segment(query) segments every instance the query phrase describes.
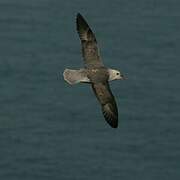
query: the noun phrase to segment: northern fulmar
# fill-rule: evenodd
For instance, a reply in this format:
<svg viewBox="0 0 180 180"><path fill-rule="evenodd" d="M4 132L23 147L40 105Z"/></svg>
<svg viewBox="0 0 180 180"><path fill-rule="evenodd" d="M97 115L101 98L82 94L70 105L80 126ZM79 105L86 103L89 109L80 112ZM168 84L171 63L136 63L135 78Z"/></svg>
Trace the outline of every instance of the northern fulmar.
<svg viewBox="0 0 180 180"><path fill-rule="evenodd" d="M82 15L78 13L76 19L77 32L78 32L81 41L83 58L84 60L84 68L78 69L80 70L65 69L63 73L64 79L66 81L71 85L79 83L87 83L91 84L93 90L97 98L101 105L102 111L105 119L111 127L116 128L118 127L118 110L116 102L114 97L110 89L108 81L125 79L121 72L117 70L105 67L100 56L97 44L96 38L94 34L85 20L82 16Z"/></svg>

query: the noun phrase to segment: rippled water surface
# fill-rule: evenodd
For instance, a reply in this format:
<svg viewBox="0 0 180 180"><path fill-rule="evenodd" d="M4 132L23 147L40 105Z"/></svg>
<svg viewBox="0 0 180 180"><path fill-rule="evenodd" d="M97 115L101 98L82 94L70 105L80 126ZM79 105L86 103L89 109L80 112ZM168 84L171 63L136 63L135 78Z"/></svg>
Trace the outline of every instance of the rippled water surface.
<svg viewBox="0 0 180 180"><path fill-rule="evenodd" d="M180 2L176 0L163 0L155 1L141 0L137 1L131 0L95 1L79 0L75 1L47 0L33 0L29 1L19 0L0 0L0 179L5 180L93 180L112 180L116 179L129 180L180 180L180 172L180 85L179 81L180 77L180 21ZM103 119L99 105L89 85L80 84L72 87L64 82L62 74L64 68L78 68L83 66L79 39L75 27L75 17L77 12L82 13L96 34L104 62L108 66L121 70L129 79L125 81L116 81L111 83L111 87L119 108L119 129L111 129Z"/></svg>

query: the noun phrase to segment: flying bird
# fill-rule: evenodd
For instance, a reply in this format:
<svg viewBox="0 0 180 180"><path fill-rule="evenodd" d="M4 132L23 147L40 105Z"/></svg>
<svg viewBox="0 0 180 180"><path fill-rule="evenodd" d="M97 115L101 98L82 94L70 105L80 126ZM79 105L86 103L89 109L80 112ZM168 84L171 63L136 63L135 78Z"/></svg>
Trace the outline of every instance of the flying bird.
<svg viewBox="0 0 180 180"><path fill-rule="evenodd" d="M109 81L116 80L120 80L125 79L121 72L117 70L105 67L102 61L99 51L96 38L93 32L85 20L80 13L78 13L76 19L76 24L77 32L78 32L81 43L84 62L84 68L78 69L80 70L65 69L63 73L64 79L66 81L71 85L79 83L88 83L91 85L96 97L101 105L102 111L103 114L105 119L111 127L116 128L118 127L118 110L116 102L109 85Z"/></svg>

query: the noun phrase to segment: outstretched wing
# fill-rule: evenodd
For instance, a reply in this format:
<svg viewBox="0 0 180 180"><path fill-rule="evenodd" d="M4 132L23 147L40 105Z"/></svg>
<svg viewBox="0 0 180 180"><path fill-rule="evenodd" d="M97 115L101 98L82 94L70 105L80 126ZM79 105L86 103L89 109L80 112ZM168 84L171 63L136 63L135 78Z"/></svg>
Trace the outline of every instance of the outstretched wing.
<svg viewBox="0 0 180 180"><path fill-rule="evenodd" d="M94 34L83 17L82 16L82 15L78 13L77 16L76 22L77 28L78 33L81 41L82 47L82 52L86 68L87 67L94 66L98 67L99 66L103 66L103 64L101 60L100 55L98 51L98 48L96 39Z"/></svg>
<svg viewBox="0 0 180 180"><path fill-rule="evenodd" d="M101 105L103 114L105 119L113 128L117 128L118 124L118 111L114 96L113 95L110 89L108 82L104 82L106 83L102 83L92 84L92 87L96 96L99 101Z"/></svg>

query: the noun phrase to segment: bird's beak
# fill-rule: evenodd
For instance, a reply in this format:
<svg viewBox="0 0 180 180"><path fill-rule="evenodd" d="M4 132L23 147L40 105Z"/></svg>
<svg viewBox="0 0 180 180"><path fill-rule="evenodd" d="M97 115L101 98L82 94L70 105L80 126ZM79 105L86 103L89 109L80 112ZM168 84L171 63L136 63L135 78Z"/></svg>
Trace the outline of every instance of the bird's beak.
<svg viewBox="0 0 180 180"><path fill-rule="evenodd" d="M128 79L128 78L121 74L121 79L124 80Z"/></svg>

